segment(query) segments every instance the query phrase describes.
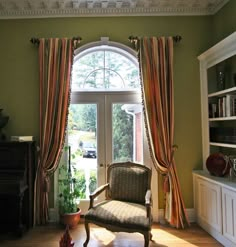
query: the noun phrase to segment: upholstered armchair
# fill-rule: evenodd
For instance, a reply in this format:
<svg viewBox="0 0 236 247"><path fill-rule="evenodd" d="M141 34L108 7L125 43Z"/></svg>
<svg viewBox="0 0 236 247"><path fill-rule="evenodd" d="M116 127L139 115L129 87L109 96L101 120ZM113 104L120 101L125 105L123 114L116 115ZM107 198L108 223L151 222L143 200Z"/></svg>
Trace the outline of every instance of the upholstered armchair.
<svg viewBox="0 0 236 247"><path fill-rule="evenodd" d="M151 180L151 169L143 165L130 162L125 162L123 163L115 163L109 166L107 172L108 183L100 187L90 195L90 203L89 210L85 213L84 220L85 228L87 236L84 246L87 246L90 238L90 232L89 223L92 223L114 232L129 232L131 233L138 232L144 235L144 247L148 247L151 239L152 211L151 212L152 205L151 192L150 188ZM106 195L106 200L95 205L95 198L105 191Z"/></svg>

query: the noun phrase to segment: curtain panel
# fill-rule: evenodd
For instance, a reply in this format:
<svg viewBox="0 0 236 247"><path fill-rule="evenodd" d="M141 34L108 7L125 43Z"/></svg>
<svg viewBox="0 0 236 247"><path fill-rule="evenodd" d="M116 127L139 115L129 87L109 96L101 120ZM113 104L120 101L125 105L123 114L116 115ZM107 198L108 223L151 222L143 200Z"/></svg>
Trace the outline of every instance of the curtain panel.
<svg viewBox="0 0 236 247"><path fill-rule="evenodd" d="M185 224L189 225L189 223L181 193L174 157L175 146L173 142L174 140L174 95L173 72L173 37L159 37L161 38L153 37L152 38L144 37L133 41L138 52L138 58L140 67L140 71L145 123L153 163L156 170L164 176L164 181L163 190L165 194L165 218L171 225L177 228L184 228Z"/></svg>
<svg viewBox="0 0 236 247"><path fill-rule="evenodd" d="M54 173L58 166L64 143L67 123L68 109L70 102L70 83L73 59L73 52L75 43L73 39L63 38L53 38L45 39L39 39L39 76L40 90L39 105L40 123L39 144L38 165L36 173L35 188L35 205L34 224L44 224L48 222L49 216L48 193L50 189L50 176Z"/></svg>

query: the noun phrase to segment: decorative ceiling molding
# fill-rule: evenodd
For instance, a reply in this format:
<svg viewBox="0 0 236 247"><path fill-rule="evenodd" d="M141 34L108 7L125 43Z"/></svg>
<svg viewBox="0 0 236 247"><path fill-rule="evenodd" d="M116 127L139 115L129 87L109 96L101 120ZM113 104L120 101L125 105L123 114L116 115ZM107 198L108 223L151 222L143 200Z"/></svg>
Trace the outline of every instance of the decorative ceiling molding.
<svg viewBox="0 0 236 247"><path fill-rule="evenodd" d="M33 18L42 18L65 17L88 17L121 16L175 16L198 15L213 15L226 4L230 0L10 0L0 0L0 19L10 19Z"/></svg>

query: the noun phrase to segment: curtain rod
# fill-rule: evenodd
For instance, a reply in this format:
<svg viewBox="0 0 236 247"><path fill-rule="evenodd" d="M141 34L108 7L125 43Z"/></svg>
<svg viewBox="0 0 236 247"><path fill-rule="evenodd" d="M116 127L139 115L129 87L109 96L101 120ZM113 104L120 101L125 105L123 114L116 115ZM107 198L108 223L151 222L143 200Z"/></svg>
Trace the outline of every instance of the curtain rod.
<svg viewBox="0 0 236 247"><path fill-rule="evenodd" d="M178 43L182 40L182 36L178 35L174 36L172 36L174 41L177 43ZM135 36L129 36L129 38L128 38L130 42L134 42L139 40L139 37Z"/></svg>
<svg viewBox="0 0 236 247"><path fill-rule="evenodd" d="M31 43L34 44L39 45L40 39L38 38L32 37L30 40ZM79 37L73 37L72 40L79 42L83 39L82 38L78 36Z"/></svg>

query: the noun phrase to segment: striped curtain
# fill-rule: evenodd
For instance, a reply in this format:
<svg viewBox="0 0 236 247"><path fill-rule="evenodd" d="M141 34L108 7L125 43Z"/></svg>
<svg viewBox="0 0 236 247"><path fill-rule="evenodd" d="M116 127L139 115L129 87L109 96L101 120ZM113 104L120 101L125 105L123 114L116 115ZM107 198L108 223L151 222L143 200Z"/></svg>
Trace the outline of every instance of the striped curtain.
<svg viewBox="0 0 236 247"><path fill-rule="evenodd" d="M35 205L34 224L44 224L48 222L49 217L48 208L49 210L48 199L50 177L55 171L57 169L64 142L67 123L68 111L70 100L70 83L72 66L73 60L74 40L66 38L55 38L45 39L43 38L39 40L39 44L40 94L39 102L40 120L39 152L38 157L38 165L36 173L35 188Z"/></svg>
<svg viewBox="0 0 236 247"><path fill-rule="evenodd" d="M164 184L163 188L166 200L165 207L165 218L171 225L177 228L184 228L185 224L189 225L189 223L184 204L181 193L174 157L175 146L173 142L174 136L174 99L173 76L173 37L162 37L158 38L154 37L149 38L145 37L136 41L136 48L139 52L139 60L142 85L142 90L144 109L145 122L149 144L154 165L156 170L164 176Z"/></svg>

